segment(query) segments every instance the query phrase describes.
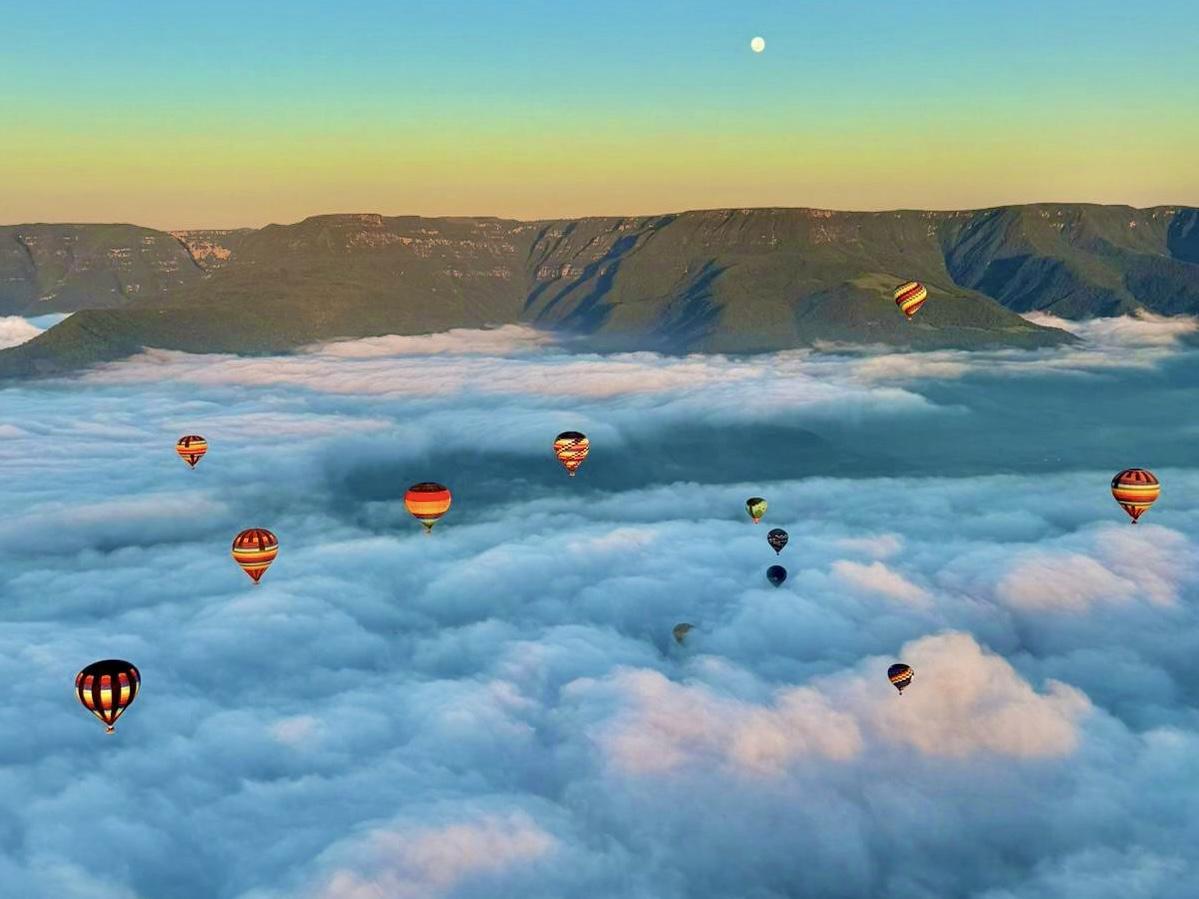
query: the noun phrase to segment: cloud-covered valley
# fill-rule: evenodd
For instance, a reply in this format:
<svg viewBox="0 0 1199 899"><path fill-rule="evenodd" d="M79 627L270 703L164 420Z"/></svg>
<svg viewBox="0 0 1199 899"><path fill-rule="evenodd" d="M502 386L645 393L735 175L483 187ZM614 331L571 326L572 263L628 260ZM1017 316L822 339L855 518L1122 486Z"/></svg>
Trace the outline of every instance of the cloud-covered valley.
<svg viewBox="0 0 1199 899"><path fill-rule="evenodd" d="M1061 350L1018 353L790 353L750 358L575 355L524 328L330 344L285 357L245 359L152 351L75 378L5 388L0 395L0 670L9 686L9 726L1 743L0 874L7 895L44 899L487 899L580 896L667 899L966 896L993 899L1199 896L1199 679L1199 516L1192 405L1199 383L1192 323L1136 319L1078 328L1081 343ZM142 670L142 691L111 737L74 700L73 675L89 661L128 658ZM1134 528L1109 495L1110 476L1131 465L1155 471L1163 497ZM280 556L256 588L228 556L233 535L256 525L279 535ZM426 479L450 485L455 505L427 537L402 507L404 489ZM553 460L549 443L567 428L587 432L593 452L573 480ZM203 433L211 449L192 472L174 454L176 437ZM916 669L901 698L885 678L896 659ZM770 526L788 529L791 541L777 558L764 539ZM757 527L743 509L752 494L770 501ZM778 590L764 576L777 562L790 574ZM680 646L670 632L680 621L695 625Z"/></svg>

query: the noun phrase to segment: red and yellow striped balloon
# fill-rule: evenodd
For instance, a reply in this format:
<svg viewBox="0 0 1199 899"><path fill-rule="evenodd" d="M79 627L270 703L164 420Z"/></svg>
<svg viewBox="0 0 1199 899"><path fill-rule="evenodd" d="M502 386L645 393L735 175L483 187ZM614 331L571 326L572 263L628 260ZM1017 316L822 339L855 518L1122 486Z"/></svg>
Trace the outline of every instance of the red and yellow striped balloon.
<svg viewBox="0 0 1199 899"><path fill-rule="evenodd" d="M177 442L176 449L179 456L193 469L199 460L206 454L208 447L206 440L200 435L189 435L180 438Z"/></svg>
<svg viewBox="0 0 1199 899"><path fill-rule="evenodd" d="M893 296L898 307L909 319L916 314L926 301L928 294L927 290L923 284L917 281L910 281L896 287Z"/></svg>
<svg viewBox="0 0 1199 899"><path fill-rule="evenodd" d="M426 529L426 533L430 532L435 523L449 510L452 502L452 495L448 488L435 482L421 482L410 487L405 495L404 502L407 509Z"/></svg>
<svg viewBox="0 0 1199 899"><path fill-rule="evenodd" d="M278 554L278 540L271 531L260 528L250 528L239 533L233 542L231 551L234 559L256 585Z"/></svg>
<svg viewBox="0 0 1199 899"><path fill-rule="evenodd" d="M554 452L558 460L566 469L570 477L574 477L578 468L587 457L589 450L589 440L583 433L572 431L560 433L556 438L554 444Z"/></svg>
<svg viewBox="0 0 1199 899"><path fill-rule="evenodd" d="M1117 474L1113 479L1111 485L1112 494L1116 500L1136 524L1138 519L1159 497L1161 488L1158 479L1149 471L1142 469L1127 469Z"/></svg>
<svg viewBox="0 0 1199 899"><path fill-rule="evenodd" d="M123 660L110 659L91 663L76 675L75 688L80 703L101 721L109 734L114 733L116 721L136 698L140 685L140 673L136 667Z"/></svg>

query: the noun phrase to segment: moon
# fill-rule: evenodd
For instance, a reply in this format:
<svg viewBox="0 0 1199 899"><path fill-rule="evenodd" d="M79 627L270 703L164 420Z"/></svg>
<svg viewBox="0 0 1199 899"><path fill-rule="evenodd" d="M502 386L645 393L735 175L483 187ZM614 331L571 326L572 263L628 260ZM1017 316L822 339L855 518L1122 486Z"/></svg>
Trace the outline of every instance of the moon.
<svg viewBox="0 0 1199 899"><path fill-rule="evenodd" d="M756 53L762 53L765 48L765 39L759 36L755 36L750 43L751 49Z"/></svg>

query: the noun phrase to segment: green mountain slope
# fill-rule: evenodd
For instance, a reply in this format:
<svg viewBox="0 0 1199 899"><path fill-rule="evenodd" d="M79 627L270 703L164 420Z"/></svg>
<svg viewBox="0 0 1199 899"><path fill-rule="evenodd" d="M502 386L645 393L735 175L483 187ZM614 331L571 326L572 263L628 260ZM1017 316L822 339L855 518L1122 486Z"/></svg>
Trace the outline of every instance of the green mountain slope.
<svg viewBox="0 0 1199 899"><path fill-rule="evenodd" d="M646 217L524 222L506 220L330 215L255 230L159 232L125 226L16 226L0 229L0 310L8 314L82 310L27 344L0 352L0 377L50 373L127 355L144 346L202 352L276 353L321 340L524 322L569 333L584 346L602 350L756 352L834 342L880 343L912 348L1049 345L1072 339L1059 330L1035 327L1015 313L1041 308L1066 317L1120 314L1142 309L1167 314L1199 312L1199 210L1183 207L1147 209L1051 204L962 212L851 213L804 209L715 210ZM894 284L914 277L929 285L930 301L912 322L903 319L890 298Z"/></svg>

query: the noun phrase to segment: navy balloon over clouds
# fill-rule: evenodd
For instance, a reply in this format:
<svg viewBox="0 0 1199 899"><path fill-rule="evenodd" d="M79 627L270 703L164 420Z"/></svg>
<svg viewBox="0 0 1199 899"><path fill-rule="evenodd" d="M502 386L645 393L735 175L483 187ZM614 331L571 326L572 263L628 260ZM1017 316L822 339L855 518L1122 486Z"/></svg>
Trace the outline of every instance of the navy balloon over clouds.
<svg viewBox="0 0 1199 899"><path fill-rule="evenodd" d="M75 379L5 388L1 416L0 675L24 691L1 746L0 876L12 896L65 899L631 896L658 899L795 896L1184 897L1198 894L1197 613L1199 474L1170 446L1185 438L1184 398L1199 382L1199 359L1179 341L1189 332L1150 319L1091 327L1082 346L1038 353L724 357L571 357L522 329L354 342L274 361L152 353ZM1068 448L1085 441L1077 423L1046 415L1036 457L1012 424L1090 382L1117 398L1156 377L1151 435L1114 423L1098 461ZM127 659L141 669L142 690L111 738L77 705L71 686L80 667L102 658ZM1163 481L1163 497L1133 530L1107 491L1113 471L1143 464ZM284 548L256 589L228 556L231 536L251 526L269 527ZM403 490L422 480L450 485L455 505L426 539L403 509ZM762 575L778 558L743 507L756 494L769 499L768 522L789 531L786 585L775 591ZM575 479L565 478L549 444L568 429L588 434L592 451ZM179 463L173 442L186 433L204 434L210 450L194 472ZM933 458L904 459L878 435L920 432ZM886 682L886 667L901 658L918 672L901 700ZM660 455L679 427L712 452ZM681 621L695 626L680 646L671 631ZM121 850L95 863L96 842Z"/></svg>

